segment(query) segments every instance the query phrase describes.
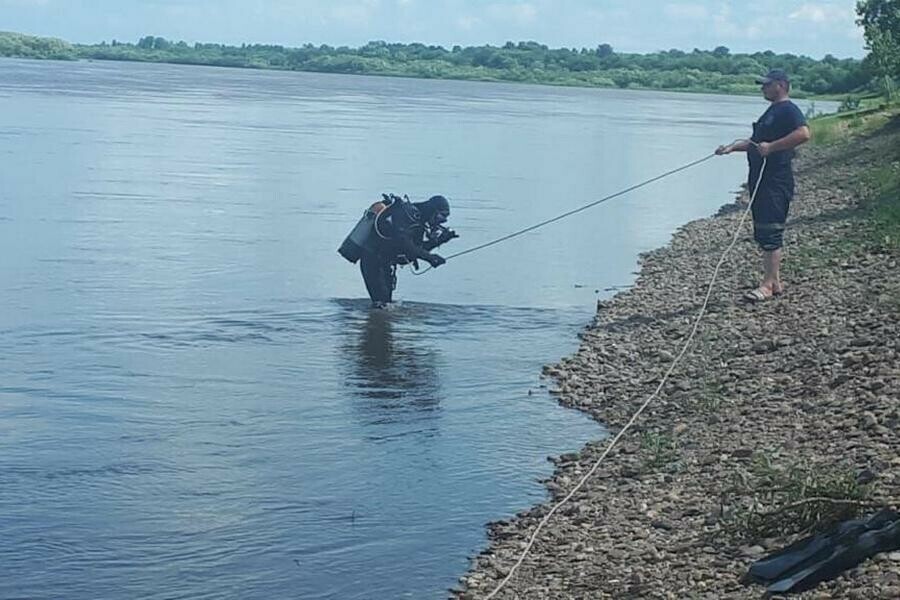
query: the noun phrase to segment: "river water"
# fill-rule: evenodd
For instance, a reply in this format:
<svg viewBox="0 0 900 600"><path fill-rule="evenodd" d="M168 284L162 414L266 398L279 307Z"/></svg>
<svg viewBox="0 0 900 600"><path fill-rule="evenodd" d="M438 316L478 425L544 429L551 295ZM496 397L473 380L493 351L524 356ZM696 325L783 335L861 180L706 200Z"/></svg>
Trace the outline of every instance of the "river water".
<svg viewBox="0 0 900 600"><path fill-rule="evenodd" d="M255 71L145 64L0 60L0 598L166 598L442 598L486 543L484 525L546 499L540 480L552 472L546 456L574 450L605 431L578 413L560 408L540 386L540 366L572 352L597 300L632 281L638 253L662 245L680 224L715 211L745 175L743 160L719 158L570 219L453 261L419 278L401 271L396 308L370 312L359 272L334 251L366 206L388 190L421 200L439 192L452 199L453 253L539 221L709 153L717 144L745 134L766 103L753 98Z"/></svg>

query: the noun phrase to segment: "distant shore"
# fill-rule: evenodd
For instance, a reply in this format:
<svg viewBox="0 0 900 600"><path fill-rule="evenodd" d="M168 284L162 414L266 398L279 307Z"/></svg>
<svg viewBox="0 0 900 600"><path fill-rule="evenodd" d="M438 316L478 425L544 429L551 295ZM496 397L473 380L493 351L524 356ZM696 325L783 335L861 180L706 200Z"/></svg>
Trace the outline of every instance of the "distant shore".
<svg viewBox="0 0 900 600"><path fill-rule="evenodd" d="M174 65L179 66L193 66L229 69L241 69L263 71L276 71L288 73L315 73L327 75L362 75L370 77L395 77L407 79L424 79L415 75L376 73L350 74L331 72L229 66L180 62L166 62L122 59L121 60L84 58L72 59L42 59L0 56L0 60L6 59L17 60L35 60L39 61L56 60L63 62L115 62ZM585 89L618 90L622 88L607 86L583 85L568 83L556 83L513 81L489 77L479 78L423 78L432 80L449 81L458 81L478 83L500 83L514 85L532 85L554 87L568 87ZM739 91L706 90L700 89L668 89L649 87L630 86L623 91L646 92L661 92L683 94L756 97L760 96L759 90ZM800 93L792 94L792 98L813 102L828 102L841 103L841 97L833 95L813 95ZM817 110L814 114L819 115L830 113Z"/></svg>
<svg viewBox="0 0 900 600"><path fill-rule="evenodd" d="M839 59L829 55L820 60L789 54L776 54L769 51L733 55L727 47L687 52L675 49L647 54L619 53L606 43L593 48L551 48L535 42L509 42L502 46L454 47L448 50L440 46L374 41L358 48L305 45L298 47L256 44L233 46L211 43L189 44L152 36L141 38L136 44L114 40L90 45L69 43L63 40L0 31L0 57L66 60L99 60L180 64L273 70L491 82L524 83L543 85L673 91L739 95L760 93L754 79L772 67L786 68L792 74L795 97L826 95L842 98L857 92L869 83L870 76L857 59Z"/></svg>
<svg viewBox="0 0 900 600"><path fill-rule="evenodd" d="M787 237L785 271L787 291L782 297L757 305L743 303L739 296L758 282L758 252L746 234L725 264L697 339L664 391L574 498L553 515L524 562L497 599L528 598L761 598L765 589L740 583L751 562L797 538L803 515L789 513L773 526L764 520L786 506L786 490L798 480L805 493L854 498L895 508L900 494L900 251L900 199L900 115L876 132L802 149L796 165L798 180ZM616 431L652 391L679 349L704 297L707 281L739 218L740 205L728 205L717 216L692 222L679 230L668 247L644 255L636 286L600 304L576 354L544 369L561 404L584 411ZM591 468L607 444L601 440L555 460L557 469L547 483L552 501L489 526L491 544L476 560L451 597L467 600L481 599L492 591L516 561L539 521ZM803 599L854 598L870 600L900 598L900 552L871 559L840 577L794 597Z"/></svg>

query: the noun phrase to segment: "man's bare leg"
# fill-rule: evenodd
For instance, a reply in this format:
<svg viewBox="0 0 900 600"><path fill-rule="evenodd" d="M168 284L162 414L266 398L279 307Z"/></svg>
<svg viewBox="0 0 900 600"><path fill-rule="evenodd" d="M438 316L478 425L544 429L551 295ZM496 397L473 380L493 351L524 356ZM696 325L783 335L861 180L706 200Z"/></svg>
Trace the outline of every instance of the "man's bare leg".
<svg viewBox="0 0 900 600"><path fill-rule="evenodd" d="M769 251L763 251L763 256L764 278L759 288L765 291L766 295L772 295L782 293L782 284L780 278L780 267L783 253L781 248Z"/></svg>

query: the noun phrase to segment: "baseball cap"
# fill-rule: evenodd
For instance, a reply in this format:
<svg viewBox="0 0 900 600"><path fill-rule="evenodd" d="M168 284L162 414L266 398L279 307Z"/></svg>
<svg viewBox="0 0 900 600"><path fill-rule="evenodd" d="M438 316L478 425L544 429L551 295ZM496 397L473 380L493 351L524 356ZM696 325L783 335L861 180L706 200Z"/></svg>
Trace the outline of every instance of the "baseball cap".
<svg viewBox="0 0 900 600"><path fill-rule="evenodd" d="M761 84L767 84L773 81L778 81L791 82L787 74L784 70L780 69L772 69L764 76L756 78L756 83Z"/></svg>

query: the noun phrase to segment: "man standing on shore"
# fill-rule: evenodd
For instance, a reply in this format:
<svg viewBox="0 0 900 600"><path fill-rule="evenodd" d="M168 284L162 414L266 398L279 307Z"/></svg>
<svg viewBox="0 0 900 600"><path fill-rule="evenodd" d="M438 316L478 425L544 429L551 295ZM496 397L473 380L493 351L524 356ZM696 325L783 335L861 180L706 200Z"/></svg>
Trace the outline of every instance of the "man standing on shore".
<svg viewBox="0 0 900 600"><path fill-rule="evenodd" d="M789 99L790 81L786 73L780 69L773 69L756 81L762 85L763 95L771 104L757 122L753 123L753 133L750 139L740 140L718 147L715 153L721 155L737 151L747 152L749 166L748 189L751 195L755 192L752 208L755 240L763 252L764 278L758 287L748 292L745 297L748 301L758 302L767 300L782 293L783 287L780 277L780 267L782 256L783 236L790 203L794 193L794 180L792 168L794 148L808 141L811 135L804 116L798 107ZM767 160L760 180L763 159Z"/></svg>

